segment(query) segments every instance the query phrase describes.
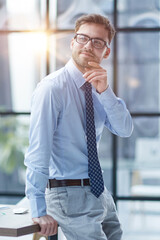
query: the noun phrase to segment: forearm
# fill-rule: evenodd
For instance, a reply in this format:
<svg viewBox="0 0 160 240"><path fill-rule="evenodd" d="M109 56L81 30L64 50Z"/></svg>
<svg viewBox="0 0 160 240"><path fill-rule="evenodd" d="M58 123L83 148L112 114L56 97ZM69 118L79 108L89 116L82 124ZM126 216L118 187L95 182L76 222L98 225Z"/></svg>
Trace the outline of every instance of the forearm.
<svg viewBox="0 0 160 240"><path fill-rule="evenodd" d="M40 173L38 169L36 170L38 171L32 169L29 167L27 167L26 178L26 195L29 200L30 204L31 214L32 217L38 217L46 215L46 210L45 193L45 189L47 185L48 178L48 174Z"/></svg>
<svg viewBox="0 0 160 240"><path fill-rule="evenodd" d="M131 116L125 105L124 101L121 99L117 98L110 87L109 86L105 92L101 94L100 99L106 113L106 117L105 126L113 133L119 136L124 137L129 137L131 134L133 130L133 124Z"/></svg>

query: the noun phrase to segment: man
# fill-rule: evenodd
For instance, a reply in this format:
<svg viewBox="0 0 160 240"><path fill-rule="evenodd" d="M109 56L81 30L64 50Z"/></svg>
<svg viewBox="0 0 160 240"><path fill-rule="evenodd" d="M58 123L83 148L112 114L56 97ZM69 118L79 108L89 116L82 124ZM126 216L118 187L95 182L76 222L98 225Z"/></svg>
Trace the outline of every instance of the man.
<svg viewBox="0 0 160 240"><path fill-rule="evenodd" d="M88 86L92 86L92 93L94 109L94 119L96 130L96 141L99 142L104 125L113 133L122 137L127 137L131 135L133 126L131 117L123 100L117 98L108 84L107 71L100 66L101 61L109 56L110 52L109 44L110 44L115 32L109 20L101 15L92 14L80 17L76 22L75 35L71 42L72 58L65 67L51 74L41 81L33 94L31 114L30 131L30 144L25 159L25 163L27 167L26 192L30 202L33 221L38 223L41 227L41 234L49 236L55 234L57 230L57 221L68 240L106 240L121 240L122 232L113 201L112 197L102 183L102 191L96 195L93 190L95 180L91 181L96 171L97 165L95 165L94 173L88 172L92 165L92 158L89 163L88 131L86 120L87 116L87 104L89 100L85 100L85 83L88 82ZM98 179L98 183L104 181Z"/></svg>

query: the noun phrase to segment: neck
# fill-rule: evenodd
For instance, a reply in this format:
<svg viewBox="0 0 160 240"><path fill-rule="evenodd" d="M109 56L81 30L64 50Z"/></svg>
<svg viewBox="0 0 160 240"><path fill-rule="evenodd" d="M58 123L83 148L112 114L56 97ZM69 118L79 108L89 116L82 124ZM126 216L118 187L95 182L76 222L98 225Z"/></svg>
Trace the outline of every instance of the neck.
<svg viewBox="0 0 160 240"><path fill-rule="evenodd" d="M85 67L86 69L85 65L84 67L79 65L75 62L73 58L72 59L72 60L74 64L78 69L78 70L84 74L86 72Z"/></svg>

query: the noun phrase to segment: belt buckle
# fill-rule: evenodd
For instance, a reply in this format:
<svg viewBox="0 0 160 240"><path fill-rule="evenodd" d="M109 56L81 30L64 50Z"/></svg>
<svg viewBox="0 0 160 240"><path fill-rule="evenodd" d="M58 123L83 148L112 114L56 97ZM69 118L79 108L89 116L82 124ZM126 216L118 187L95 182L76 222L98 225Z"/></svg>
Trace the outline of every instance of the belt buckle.
<svg viewBox="0 0 160 240"><path fill-rule="evenodd" d="M85 180L81 179L81 187L84 187L84 181Z"/></svg>

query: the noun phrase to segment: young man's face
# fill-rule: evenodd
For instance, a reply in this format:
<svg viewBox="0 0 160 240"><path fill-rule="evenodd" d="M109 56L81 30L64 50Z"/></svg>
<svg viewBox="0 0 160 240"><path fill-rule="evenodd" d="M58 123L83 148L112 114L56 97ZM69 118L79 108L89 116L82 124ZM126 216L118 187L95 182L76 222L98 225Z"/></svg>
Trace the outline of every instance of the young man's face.
<svg viewBox="0 0 160 240"><path fill-rule="evenodd" d="M101 62L103 58L107 58L110 53L110 48L108 48L105 46L102 48L101 49L97 48L94 47L91 41L88 41L88 43L84 44L77 43L76 41L77 40L73 38L71 42L72 56L73 59L75 64L78 68L78 69L84 73L86 67L90 68L88 64L88 62L92 62L101 63ZM78 31L77 30L77 34L82 34L86 35L91 38L99 38L107 42L108 42L108 32L104 27L103 25L92 23L87 23L82 25L81 25Z"/></svg>

